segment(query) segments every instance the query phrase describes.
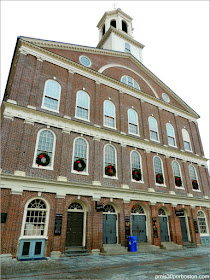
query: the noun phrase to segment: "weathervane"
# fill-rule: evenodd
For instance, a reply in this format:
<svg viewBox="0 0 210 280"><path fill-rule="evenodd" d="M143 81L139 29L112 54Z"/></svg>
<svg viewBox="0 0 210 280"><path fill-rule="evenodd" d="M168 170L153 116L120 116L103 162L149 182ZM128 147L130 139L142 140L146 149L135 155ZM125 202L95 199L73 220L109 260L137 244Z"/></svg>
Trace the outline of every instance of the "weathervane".
<svg viewBox="0 0 210 280"><path fill-rule="evenodd" d="M113 9L116 10L116 5L115 3Z"/></svg>

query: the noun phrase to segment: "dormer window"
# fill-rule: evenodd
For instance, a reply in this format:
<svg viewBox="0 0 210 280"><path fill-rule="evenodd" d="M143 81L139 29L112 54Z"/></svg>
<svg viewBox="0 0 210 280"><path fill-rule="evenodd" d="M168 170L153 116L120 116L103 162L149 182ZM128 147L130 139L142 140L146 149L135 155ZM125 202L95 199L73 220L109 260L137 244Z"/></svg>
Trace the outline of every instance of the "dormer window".
<svg viewBox="0 0 210 280"><path fill-rule="evenodd" d="M122 30L127 33L127 23L124 21L122 21Z"/></svg>
<svg viewBox="0 0 210 280"><path fill-rule="evenodd" d="M126 42L125 45L125 52L130 53L131 53L130 46L131 45Z"/></svg>
<svg viewBox="0 0 210 280"><path fill-rule="evenodd" d="M140 88L138 84L134 79L129 76L124 76L121 78L121 82L137 89L141 89Z"/></svg>
<svg viewBox="0 0 210 280"><path fill-rule="evenodd" d="M116 28L116 20L112 20L110 24L112 26L115 28Z"/></svg>

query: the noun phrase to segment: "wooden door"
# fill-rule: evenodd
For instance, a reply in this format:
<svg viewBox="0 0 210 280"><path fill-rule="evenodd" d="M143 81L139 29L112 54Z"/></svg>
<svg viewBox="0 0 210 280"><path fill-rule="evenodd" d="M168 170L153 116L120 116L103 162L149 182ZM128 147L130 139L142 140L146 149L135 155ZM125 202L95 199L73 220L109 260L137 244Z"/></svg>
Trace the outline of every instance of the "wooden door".
<svg viewBox="0 0 210 280"><path fill-rule="evenodd" d="M82 246L83 244L83 225L84 213L80 212L68 212L67 221L66 241L66 247L75 246Z"/></svg>
<svg viewBox="0 0 210 280"><path fill-rule="evenodd" d="M188 241L188 237L187 230L186 221L185 217L180 217L181 231L182 236L182 240L183 242L187 242Z"/></svg>
<svg viewBox="0 0 210 280"><path fill-rule="evenodd" d="M116 214L103 214L103 244L116 244L117 242L116 224L117 216Z"/></svg>
<svg viewBox="0 0 210 280"><path fill-rule="evenodd" d="M138 242L145 242L147 241L146 230L146 216L144 215L132 215L132 235L138 237Z"/></svg>
<svg viewBox="0 0 210 280"><path fill-rule="evenodd" d="M168 221L167 217L165 217L159 216L160 233L161 240L162 242L169 241L168 226Z"/></svg>

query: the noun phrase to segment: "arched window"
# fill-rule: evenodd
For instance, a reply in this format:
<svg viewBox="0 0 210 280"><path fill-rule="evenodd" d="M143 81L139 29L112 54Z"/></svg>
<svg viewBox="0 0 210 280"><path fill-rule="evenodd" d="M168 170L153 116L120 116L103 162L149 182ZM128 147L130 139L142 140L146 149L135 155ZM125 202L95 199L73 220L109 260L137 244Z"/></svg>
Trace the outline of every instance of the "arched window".
<svg viewBox="0 0 210 280"><path fill-rule="evenodd" d="M139 134L138 123L138 116L135 110L131 109L128 109L128 132L132 134L138 135Z"/></svg>
<svg viewBox="0 0 210 280"><path fill-rule="evenodd" d="M78 91L77 93L76 102L76 117L79 118L86 120L89 120L89 114L90 100L89 96L86 92L82 91Z"/></svg>
<svg viewBox="0 0 210 280"><path fill-rule="evenodd" d="M88 164L88 144L86 140L82 138L77 138L74 140L73 157L73 170L79 173L80 172L87 172L88 168L87 166Z"/></svg>
<svg viewBox="0 0 210 280"><path fill-rule="evenodd" d="M116 157L116 152L115 148L111 145L107 145L105 146L104 155L104 172L106 176L115 177L116 177L117 172L117 168L116 163L117 162Z"/></svg>
<svg viewBox="0 0 210 280"><path fill-rule="evenodd" d="M58 112L59 110L60 97L61 87L59 83L53 80L47 80L45 83L43 98L42 103L42 108Z"/></svg>
<svg viewBox="0 0 210 280"><path fill-rule="evenodd" d="M132 151L131 154L131 170L132 180L137 181L142 181L142 173L141 162L141 158L138 152L136 151Z"/></svg>
<svg viewBox="0 0 210 280"><path fill-rule="evenodd" d="M105 100L104 103L104 126L109 126L107 127L115 128L116 126L115 107L114 103L109 100Z"/></svg>
<svg viewBox="0 0 210 280"><path fill-rule="evenodd" d="M26 210L26 214L25 218L23 235L26 236L42 236L47 235L46 221L47 211L48 210L46 205L45 202L41 199L33 199L28 205Z"/></svg>
<svg viewBox="0 0 210 280"><path fill-rule="evenodd" d="M172 166L175 183L176 188L177 187L181 187L182 185L182 179L180 167L179 163L175 161L173 161Z"/></svg>
<svg viewBox="0 0 210 280"><path fill-rule="evenodd" d="M198 223L200 231L201 236L202 234L206 234L208 233L207 228L207 224L205 215L203 211L199 210L197 214Z"/></svg>
<svg viewBox="0 0 210 280"><path fill-rule="evenodd" d="M112 20L110 24L112 26L115 28L116 28L116 20Z"/></svg>
<svg viewBox="0 0 210 280"><path fill-rule="evenodd" d="M190 165L189 166L189 172L192 185L194 190L198 190L199 188L197 177L196 171L194 166Z"/></svg>
<svg viewBox="0 0 210 280"><path fill-rule="evenodd" d="M114 207L113 206L108 204L109 205L105 205L104 207L104 211L102 212L109 213L115 213L116 212Z"/></svg>
<svg viewBox="0 0 210 280"><path fill-rule="evenodd" d="M157 184L164 184L164 176L163 171L162 160L157 156L155 156L154 159L154 168L155 176L155 180Z"/></svg>
<svg viewBox="0 0 210 280"><path fill-rule="evenodd" d="M186 129L182 129L182 133L184 145L184 149L187 151L192 151L191 146L191 144L189 134L187 130Z"/></svg>
<svg viewBox="0 0 210 280"><path fill-rule="evenodd" d="M122 76L121 81L123 83L132 87L137 88L135 89L140 89L139 85L138 84L134 79L129 76Z"/></svg>
<svg viewBox="0 0 210 280"><path fill-rule="evenodd" d="M173 126L169 123L167 123L166 126L167 133L168 139L168 145L171 146L176 146L175 135L175 134Z"/></svg>
<svg viewBox="0 0 210 280"><path fill-rule="evenodd" d="M158 212L158 215L161 216L167 216L164 209L162 208L160 208Z"/></svg>
<svg viewBox="0 0 210 280"><path fill-rule="evenodd" d="M149 125L150 135L150 139L155 141L159 141L158 130L157 122L155 118L151 116L148 119Z"/></svg>
<svg viewBox="0 0 210 280"><path fill-rule="evenodd" d="M54 154L55 146L55 137L52 131L45 129L47 130L42 130L38 132L36 146L35 152L34 163L34 165L32 166L36 167L50 169L54 168L53 167Z"/></svg>
<svg viewBox="0 0 210 280"><path fill-rule="evenodd" d="M144 210L141 205L134 205L132 208L131 213L134 214L145 214Z"/></svg>
<svg viewBox="0 0 210 280"><path fill-rule="evenodd" d="M125 52L130 53L131 52L130 48L130 44L126 42L125 45Z"/></svg>
<svg viewBox="0 0 210 280"><path fill-rule="evenodd" d="M127 23L124 21L122 21L122 30L127 33Z"/></svg>

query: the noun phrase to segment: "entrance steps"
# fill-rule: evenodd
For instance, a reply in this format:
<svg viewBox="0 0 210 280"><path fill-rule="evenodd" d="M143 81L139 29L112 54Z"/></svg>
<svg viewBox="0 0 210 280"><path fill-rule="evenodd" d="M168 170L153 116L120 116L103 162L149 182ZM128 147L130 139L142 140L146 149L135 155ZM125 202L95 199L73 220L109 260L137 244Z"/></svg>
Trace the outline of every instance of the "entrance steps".
<svg viewBox="0 0 210 280"><path fill-rule="evenodd" d="M89 255L89 254L86 249L82 246L75 246L73 247L66 247L65 250L65 256L70 257L76 256L80 256Z"/></svg>
<svg viewBox="0 0 210 280"><path fill-rule="evenodd" d="M185 249L188 248L196 248L197 246L197 244L190 242L183 242L183 246Z"/></svg>
<svg viewBox="0 0 210 280"><path fill-rule="evenodd" d="M121 246L121 244L103 244L103 246L100 254L103 255L118 255L127 254L128 252L127 247Z"/></svg>
<svg viewBox="0 0 210 280"><path fill-rule="evenodd" d="M149 242L141 242L137 243L137 249L138 253L156 252L160 251L160 247L159 246L153 245Z"/></svg>
<svg viewBox="0 0 210 280"><path fill-rule="evenodd" d="M161 242L161 246L160 247L161 249L172 250L178 250L183 249L183 246L181 245L179 245L173 242L167 241L169 242Z"/></svg>

